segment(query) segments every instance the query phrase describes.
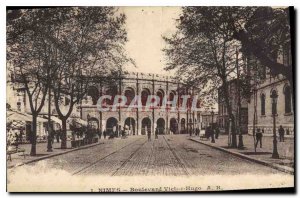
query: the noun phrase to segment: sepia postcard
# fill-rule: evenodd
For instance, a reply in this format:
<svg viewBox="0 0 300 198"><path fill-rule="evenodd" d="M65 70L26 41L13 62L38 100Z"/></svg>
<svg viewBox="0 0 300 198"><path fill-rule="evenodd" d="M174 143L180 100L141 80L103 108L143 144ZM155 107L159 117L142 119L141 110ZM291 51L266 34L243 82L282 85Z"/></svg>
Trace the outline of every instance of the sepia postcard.
<svg viewBox="0 0 300 198"><path fill-rule="evenodd" d="M295 140L295 83L294 7L232 7L228 6L160 7L118 7L96 6L44 7L7 7L6 12L6 160L8 192L215 192L254 190L295 192L294 158Z"/></svg>

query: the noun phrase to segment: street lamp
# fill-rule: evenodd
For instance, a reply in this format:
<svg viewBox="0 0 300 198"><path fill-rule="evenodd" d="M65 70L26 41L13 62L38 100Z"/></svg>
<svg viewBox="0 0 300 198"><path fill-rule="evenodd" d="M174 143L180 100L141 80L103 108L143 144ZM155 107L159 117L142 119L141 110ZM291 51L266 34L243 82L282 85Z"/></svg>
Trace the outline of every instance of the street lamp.
<svg viewBox="0 0 300 198"><path fill-rule="evenodd" d="M214 133L213 129L214 131L213 127L214 113L213 108L211 112L212 118L211 126L212 138L211 143L215 143Z"/></svg>
<svg viewBox="0 0 300 198"><path fill-rule="evenodd" d="M271 97L272 101L272 108L273 124L273 151L272 158L277 159L279 158L279 156L277 148L277 144L276 129L276 121L277 107L276 109L277 103L278 95L276 91L274 90L273 90L270 97Z"/></svg>

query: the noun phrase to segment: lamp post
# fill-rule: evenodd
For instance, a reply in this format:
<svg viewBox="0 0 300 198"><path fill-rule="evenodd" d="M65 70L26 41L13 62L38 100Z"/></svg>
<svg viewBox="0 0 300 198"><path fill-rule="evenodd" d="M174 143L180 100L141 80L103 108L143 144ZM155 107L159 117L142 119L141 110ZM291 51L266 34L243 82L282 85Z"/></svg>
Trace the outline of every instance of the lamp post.
<svg viewBox="0 0 300 198"><path fill-rule="evenodd" d="M272 108L273 124L273 151L272 158L277 159L279 158L279 156L277 148L277 144L276 129L276 121L277 107L276 109L277 103L278 95L276 91L272 91L272 93L270 97L271 97L272 101Z"/></svg>
<svg viewBox="0 0 300 198"><path fill-rule="evenodd" d="M215 143L214 133L213 122L214 118L214 114L213 107L211 113L212 116L211 129L212 134L211 132L212 136L211 139L212 137L211 143Z"/></svg>

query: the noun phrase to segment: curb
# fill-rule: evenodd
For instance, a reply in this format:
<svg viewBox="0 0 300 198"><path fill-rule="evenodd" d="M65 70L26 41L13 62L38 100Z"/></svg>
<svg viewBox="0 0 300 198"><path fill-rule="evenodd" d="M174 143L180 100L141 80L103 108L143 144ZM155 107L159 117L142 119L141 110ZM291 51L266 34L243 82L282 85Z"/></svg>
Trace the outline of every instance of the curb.
<svg viewBox="0 0 300 198"><path fill-rule="evenodd" d="M225 152L247 160L250 161L263 165L267 166L280 171L294 175L294 169L289 167L276 164L262 160L251 157L240 153L239 152L231 151L227 149L216 146L211 145L191 138L189 138L189 140L205 145L218 150Z"/></svg>
<svg viewBox="0 0 300 198"><path fill-rule="evenodd" d="M72 148L69 150L63 151L59 153L56 153L48 155L34 159L24 162L23 162L19 164L7 166L8 169L10 169L22 166L28 164L36 162L41 160L46 159L57 156L65 154L71 152L80 150L90 148L101 144L105 144L102 142L97 142L99 143L90 144L92 145L87 145L77 148L72 149Z"/></svg>

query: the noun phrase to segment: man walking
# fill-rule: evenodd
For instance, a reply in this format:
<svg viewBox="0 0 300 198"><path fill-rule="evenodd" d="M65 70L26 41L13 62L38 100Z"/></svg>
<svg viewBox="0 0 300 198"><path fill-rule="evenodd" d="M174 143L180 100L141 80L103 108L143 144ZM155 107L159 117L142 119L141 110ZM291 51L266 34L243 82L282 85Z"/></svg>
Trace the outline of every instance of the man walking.
<svg viewBox="0 0 300 198"><path fill-rule="evenodd" d="M209 128L209 133L211 137L211 143L215 143L215 139L214 136L215 138L214 128L215 127L211 126Z"/></svg>
<svg viewBox="0 0 300 198"><path fill-rule="evenodd" d="M215 132L215 138L218 139L218 138L220 131L218 127L216 127Z"/></svg>
<svg viewBox="0 0 300 198"><path fill-rule="evenodd" d="M106 131L105 129L103 133L104 139L106 139L106 134L107 136Z"/></svg>
<svg viewBox="0 0 300 198"><path fill-rule="evenodd" d="M151 131L149 129L147 132L148 137L148 141L151 141Z"/></svg>
<svg viewBox="0 0 300 198"><path fill-rule="evenodd" d="M102 133L99 129L99 139L101 139Z"/></svg>
<svg viewBox="0 0 300 198"><path fill-rule="evenodd" d="M285 132L282 126L281 124L278 130L279 134L279 140L280 142L284 142L284 134Z"/></svg>
<svg viewBox="0 0 300 198"><path fill-rule="evenodd" d="M262 137L263 135L259 128L258 127L256 134L256 143L255 145L256 149L259 141L260 143L260 148L262 148Z"/></svg>

